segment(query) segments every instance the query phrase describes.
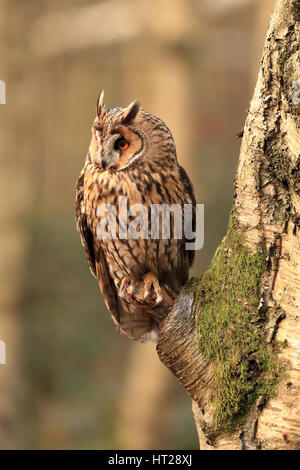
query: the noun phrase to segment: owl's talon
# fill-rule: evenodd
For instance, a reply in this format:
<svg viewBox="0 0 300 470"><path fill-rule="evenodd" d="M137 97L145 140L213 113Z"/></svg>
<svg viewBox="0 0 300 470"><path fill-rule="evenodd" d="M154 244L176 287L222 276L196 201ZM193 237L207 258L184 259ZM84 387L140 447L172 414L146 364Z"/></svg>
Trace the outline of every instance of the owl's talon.
<svg viewBox="0 0 300 470"><path fill-rule="evenodd" d="M164 288L166 292L170 297L171 300L174 301L177 299L178 295L166 284L164 284Z"/></svg>
<svg viewBox="0 0 300 470"><path fill-rule="evenodd" d="M128 303L132 303L133 301L133 296L135 289L136 281L132 278L129 276L124 276L124 277L121 282L119 290L119 297L123 300Z"/></svg>
<svg viewBox="0 0 300 470"><path fill-rule="evenodd" d="M157 305L162 302L163 299L162 294L161 288L160 286L157 277L152 273L150 272L145 275L143 279L144 283L144 300L146 300L149 295L152 288L153 288L154 292L155 292L156 298L154 305Z"/></svg>

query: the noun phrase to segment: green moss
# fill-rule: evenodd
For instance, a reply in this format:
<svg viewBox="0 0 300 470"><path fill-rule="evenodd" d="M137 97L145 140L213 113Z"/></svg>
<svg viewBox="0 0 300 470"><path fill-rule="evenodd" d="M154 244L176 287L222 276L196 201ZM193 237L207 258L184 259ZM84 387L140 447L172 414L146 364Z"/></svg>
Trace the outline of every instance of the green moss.
<svg viewBox="0 0 300 470"><path fill-rule="evenodd" d="M267 319L265 314L259 309L261 278L266 262L266 251L263 242L255 254L248 248L243 230L238 226L233 214L230 220L227 234L216 252L211 268L201 276L190 280L185 289L193 292L196 296L196 323L198 331L199 348L207 361L214 364L214 384L210 399L213 406L216 428L234 429L238 425L249 408L257 398L261 396L267 399L274 396L277 383L281 374L281 368L277 360L276 353L265 339L264 325Z"/></svg>

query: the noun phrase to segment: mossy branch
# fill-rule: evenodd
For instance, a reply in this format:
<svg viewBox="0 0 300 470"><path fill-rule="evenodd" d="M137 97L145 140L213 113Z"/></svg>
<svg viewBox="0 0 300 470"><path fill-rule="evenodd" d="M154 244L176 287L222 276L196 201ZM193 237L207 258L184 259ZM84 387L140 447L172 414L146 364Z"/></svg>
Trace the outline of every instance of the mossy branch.
<svg viewBox="0 0 300 470"><path fill-rule="evenodd" d="M252 405L259 400L260 404L275 395L278 382L283 375L282 367L277 357L278 343L270 342L265 331L274 313L265 308L262 298L262 279L269 274L270 261L264 241L259 244L255 253L248 247L245 233L248 228L239 226L236 216L232 214L230 220L227 233L217 250L210 269L201 276L191 279L186 285L172 313L161 326L160 338L157 348L160 358L173 372L183 384L202 411L202 424L205 429L206 438L211 442L222 432L236 430L242 425ZM172 343L168 344L170 332L172 330Z"/></svg>

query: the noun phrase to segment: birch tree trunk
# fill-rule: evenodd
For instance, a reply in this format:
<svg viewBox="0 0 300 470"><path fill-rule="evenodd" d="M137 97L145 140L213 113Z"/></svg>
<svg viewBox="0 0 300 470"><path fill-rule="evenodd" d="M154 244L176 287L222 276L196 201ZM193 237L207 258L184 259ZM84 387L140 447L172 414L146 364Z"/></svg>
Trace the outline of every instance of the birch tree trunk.
<svg viewBox="0 0 300 470"><path fill-rule="evenodd" d="M161 325L157 349L160 359L175 375L192 397L193 411L202 449L300 449L300 289L299 225L300 115L300 68L299 64L300 0L277 0L268 31L256 87L245 124L235 185L233 207L226 235L216 252L210 269L200 277L192 279L185 287L169 315Z"/></svg>

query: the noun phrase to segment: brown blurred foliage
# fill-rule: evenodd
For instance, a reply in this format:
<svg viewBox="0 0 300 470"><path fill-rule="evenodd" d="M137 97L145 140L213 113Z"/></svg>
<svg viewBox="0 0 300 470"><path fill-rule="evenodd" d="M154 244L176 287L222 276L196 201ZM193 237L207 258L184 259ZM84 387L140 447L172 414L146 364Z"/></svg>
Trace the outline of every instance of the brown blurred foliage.
<svg viewBox="0 0 300 470"><path fill-rule="evenodd" d="M90 275L74 222L74 185L87 151L97 95L104 87L107 106L125 105L137 97L145 109L162 117L173 132L181 164L186 168L195 186L198 203L205 203L205 247L197 256L193 274L207 269L216 246L224 234L232 197L233 180L239 147L235 134L242 128L257 68L268 16L259 16L261 2L268 9L272 2L221 0L216 7L207 0L87 0L2 0L0 4L0 77L7 85L7 105L0 105L0 128L2 187L1 210L0 337L7 345L7 366L0 366L0 448L198 448L188 397L158 360L153 345L135 345L118 335L105 308L96 283Z"/></svg>

